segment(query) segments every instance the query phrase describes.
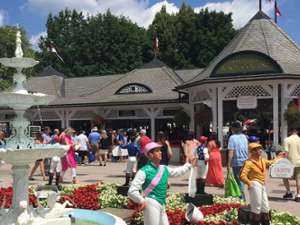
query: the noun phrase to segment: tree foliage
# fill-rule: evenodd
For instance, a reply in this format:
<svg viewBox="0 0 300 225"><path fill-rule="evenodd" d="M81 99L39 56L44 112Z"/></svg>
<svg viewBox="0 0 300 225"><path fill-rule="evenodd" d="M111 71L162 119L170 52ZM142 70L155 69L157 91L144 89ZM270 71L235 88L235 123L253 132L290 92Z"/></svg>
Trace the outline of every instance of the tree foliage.
<svg viewBox="0 0 300 225"><path fill-rule="evenodd" d="M161 11L157 13L153 22L149 28L148 32L153 34L156 31L158 35L160 43L160 59L171 67L175 69L192 68L196 67L201 68L205 67L227 44L232 39L235 34L235 31L232 23L231 14L225 14L222 12L210 12L206 9L202 9L198 14L189 6L184 3L177 14L173 15L168 15L164 6Z"/></svg>
<svg viewBox="0 0 300 225"><path fill-rule="evenodd" d="M47 22L47 38L41 38L39 46L42 50L38 55L41 62L40 69L50 64L59 71L63 72L67 76L76 76L99 75L123 73L127 72L149 61L153 58L153 42L154 34L158 34L160 53L158 57L165 63L174 69L182 69L200 67L205 67L225 46L233 37L235 33L232 23L231 14L227 15L221 12L209 12L206 8L196 13L190 5L183 4L177 14L168 14L165 7L162 7L161 11L157 13L154 20L147 30L139 27L128 19L124 17L116 17L109 11L103 14L85 17L82 12L72 11L67 9L55 15L49 14ZM63 58L64 63L54 54L49 52L47 48L52 41L59 55Z"/></svg>
<svg viewBox="0 0 300 225"><path fill-rule="evenodd" d="M124 17L117 17L113 15L108 11L104 14L100 14L86 18L80 13L66 9L60 12L57 16L49 15L47 22L47 38L41 38L40 45L42 52L38 54L42 62L42 67L50 64L58 70L70 76L79 76L123 73L133 69L142 64L143 57L143 46L145 37L145 30L139 27ZM53 42L58 54L63 58L64 62L60 61L56 55L49 52L47 48L49 42Z"/></svg>
<svg viewBox="0 0 300 225"><path fill-rule="evenodd" d="M5 57L14 57L15 55L16 43L16 33L17 27L7 26L3 26L5 27L0 27L0 58ZM12 77L15 71L15 69L10 68L6 67L1 64L0 65L0 90L2 90L8 88L12 83ZM17 28L21 30L22 38L21 36L22 42L22 46L24 54L24 57L33 57L34 53L23 29ZM30 69L24 72L28 75L30 74Z"/></svg>

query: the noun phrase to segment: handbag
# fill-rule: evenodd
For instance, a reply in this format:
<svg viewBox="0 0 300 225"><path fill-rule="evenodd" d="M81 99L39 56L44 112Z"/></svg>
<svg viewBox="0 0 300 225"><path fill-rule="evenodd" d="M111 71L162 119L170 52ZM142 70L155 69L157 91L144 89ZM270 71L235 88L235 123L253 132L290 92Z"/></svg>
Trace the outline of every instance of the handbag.
<svg viewBox="0 0 300 225"><path fill-rule="evenodd" d="M227 175L224 186L225 193L224 196L227 197L239 197L241 196L241 192L239 186L236 181L232 172L232 170L228 170Z"/></svg>

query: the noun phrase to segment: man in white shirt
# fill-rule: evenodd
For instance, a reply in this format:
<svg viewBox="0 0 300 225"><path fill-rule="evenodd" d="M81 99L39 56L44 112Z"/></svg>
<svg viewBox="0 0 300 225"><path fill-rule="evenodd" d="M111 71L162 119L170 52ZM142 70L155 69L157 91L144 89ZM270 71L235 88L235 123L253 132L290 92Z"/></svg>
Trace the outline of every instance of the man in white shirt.
<svg viewBox="0 0 300 225"><path fill-rule="evenodd" d="M292 163L295 166L294 171L294 178L296 181L296 185L297 195L295 196L295 200L296 202L300 202L300 136L299 138L297 129L292 129L291 131L291 135L284 140L284 151L286 151L288 155L287 157ZM293 195L290 189L289 179L283 179L284 185L286 189L286 194L282 197L286 199L290 198L293 198Z"/></svg>
<svg viewBox="0 0 300 225"><path fill-rule="evenodd" d="M76 144L79 145L79 150L78 148L79 154L79 156L81 160L81 163L84 163L82 164L87 165L88 161L88 143L89 141L86 135L84 130L81 130L76 138Z"/></svg>

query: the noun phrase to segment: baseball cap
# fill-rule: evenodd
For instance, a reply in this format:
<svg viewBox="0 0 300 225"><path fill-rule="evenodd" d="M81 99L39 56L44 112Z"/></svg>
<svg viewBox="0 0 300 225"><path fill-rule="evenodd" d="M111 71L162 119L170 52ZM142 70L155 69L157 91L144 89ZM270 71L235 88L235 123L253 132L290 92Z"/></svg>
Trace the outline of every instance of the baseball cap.
<svg viewBox="0 0 300 225"><path fill-rule="evenodd" d="M250 143L248 146L249 151L252 151L259 148L262 149L262 145L257 143Z"/></svg>

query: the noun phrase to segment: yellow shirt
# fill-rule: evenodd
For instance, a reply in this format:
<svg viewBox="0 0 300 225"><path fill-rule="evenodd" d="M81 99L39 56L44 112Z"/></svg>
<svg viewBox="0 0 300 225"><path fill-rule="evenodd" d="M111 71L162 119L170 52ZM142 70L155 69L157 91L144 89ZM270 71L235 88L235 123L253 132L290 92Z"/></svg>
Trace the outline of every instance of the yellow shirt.
<svg viewBox="0 0 300 225"><path fill-rule="evenodd" d="M245 161L240 173L240 178L242 182L248 185L252 182L251 181L255 180L259 182L264 185L265 184L266 176L266 168L267 168L276 161L274 160L269 160L261 159L257 160L252 158L249 158L249 159Z"/></svg>
<svg viewBox="0 0 300 225"><path fill-rule="evenodd" d="M300 138L298 135L294 134L292 135L291 135L284 140L284 150L288 152L288 158L296 167L300 167Z"/></svg>

